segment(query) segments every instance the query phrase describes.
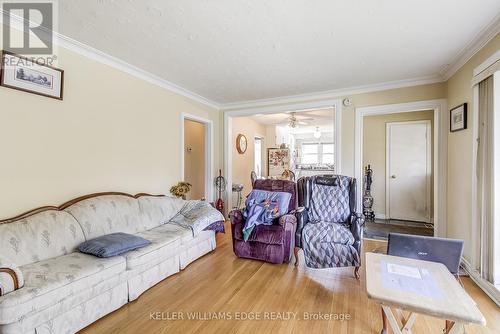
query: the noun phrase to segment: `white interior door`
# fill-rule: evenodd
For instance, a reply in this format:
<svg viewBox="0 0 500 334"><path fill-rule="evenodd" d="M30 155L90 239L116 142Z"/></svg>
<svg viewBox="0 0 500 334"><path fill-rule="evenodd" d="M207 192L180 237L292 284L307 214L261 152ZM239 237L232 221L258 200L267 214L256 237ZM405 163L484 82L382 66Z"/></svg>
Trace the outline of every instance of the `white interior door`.
<svg viewBox="0 0 500 334"><path fill-rule="evenodd" d="M431 166L431 121L414 121L412 122L401 122L387 123L386 134L387 138L386 149L386 218L426 222L430 222Z"/></svg>

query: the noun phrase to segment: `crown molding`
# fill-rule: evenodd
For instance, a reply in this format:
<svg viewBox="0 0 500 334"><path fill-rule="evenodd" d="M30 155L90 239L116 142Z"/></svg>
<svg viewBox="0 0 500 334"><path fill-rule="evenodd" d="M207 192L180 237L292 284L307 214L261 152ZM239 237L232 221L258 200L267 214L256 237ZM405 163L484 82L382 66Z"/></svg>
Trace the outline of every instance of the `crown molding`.
<svg viewBox="0 0 500 334"><path fill-rule="evenodd" d="M167 90L195 101L201 104L219 110L220 106L217 102L213 101L182 87L155 75L145 70L139 68L127 62L88 45L75 40L60 33L41 28L46 35L52 33L54 44L90 59L109 66ZM25 19L17 15L11 13L10 16L14 29L22 31ZM4 24L3 20L4 12L0 7L0 24Z"/></svg>
<svg viewBox="0 0 500 334"><path fill-rule="evenodd" d="M133 65L99 50L80 42L59 33L54 32L58 45L66 49L114 68L138 78L190 99L214 109L220 109L220 105L216 102L199 95L171 82L157 76L147 71L141 69Z"/></svg>
<svg viewBox="0 0 500 334"><path fill-rule="evenodd" d="M450 78L474 56L478 52L500 32L500 14L497 14L493 20L487 25L476 35L474 39L469 42L453 59L450 64L444 67L440 72L442 76L444 81L446 81Z"/></svg>
<svg viewBox="0 0 500 334"><path fill-rule="evenodd" d="M253 100L241 102L229 103L221 104L219 108L223 111L230 111L252 109L276 106L308 101L321 100L329 100L345 96L402 88L436 83L443 82L442 76L433 75L431 76L421 77L373 84L357 86L332 90L295 95L264 99Z"/></svg>

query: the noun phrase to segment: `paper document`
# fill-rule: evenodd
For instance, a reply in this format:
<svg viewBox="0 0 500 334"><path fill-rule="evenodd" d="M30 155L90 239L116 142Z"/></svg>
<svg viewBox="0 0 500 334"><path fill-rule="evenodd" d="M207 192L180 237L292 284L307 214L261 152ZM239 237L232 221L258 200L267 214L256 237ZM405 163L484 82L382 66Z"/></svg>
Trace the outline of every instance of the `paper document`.
<svg viewBox="0 0 500 334"><path fill-rule="evenodd" d="M418 295L430 297L434 299L440 299L444 297L443 293L441 289L430 271L425 268L420 268L416 266L392 263L387 261L381 261L381 274L382 286L386 288L418 294Z"/></svg>
<svg viewBox="0 0 500 334"><path fill-rule="evenodd" d="M387 271L392 274L400 275L404 276L418 279L422 279L419 269L415 267L408 266L395 264L391 263L387 263Z"/></svg>

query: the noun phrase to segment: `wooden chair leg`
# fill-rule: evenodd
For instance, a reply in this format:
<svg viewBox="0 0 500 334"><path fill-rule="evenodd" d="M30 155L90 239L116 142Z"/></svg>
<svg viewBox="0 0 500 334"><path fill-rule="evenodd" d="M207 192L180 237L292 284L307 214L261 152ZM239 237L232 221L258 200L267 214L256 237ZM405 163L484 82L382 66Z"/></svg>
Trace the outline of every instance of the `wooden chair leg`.
<svg viewBox="0 0 500 334"><path fill-rule="evenodd" d="M294 266L297 267L299 263L299 259L298 255L299 251L300 248L298 247L294 247L294 251L295 261Z"/></svg>
<svg viewBox="0 0 500 334"><path fill-rule="evenodd" d="M357 280L361 279L360 278L359 269L360 267L358 266L356 267L355 267L354 271L354 275Z"/></svg>
<svg viewBox="0 0 500 334"><path fill-rule="evenodd" d="M386 334L388 333L387 328L387 318L383 309L381 308L382 317L383 327L381 333L382 334Z"/></svg>

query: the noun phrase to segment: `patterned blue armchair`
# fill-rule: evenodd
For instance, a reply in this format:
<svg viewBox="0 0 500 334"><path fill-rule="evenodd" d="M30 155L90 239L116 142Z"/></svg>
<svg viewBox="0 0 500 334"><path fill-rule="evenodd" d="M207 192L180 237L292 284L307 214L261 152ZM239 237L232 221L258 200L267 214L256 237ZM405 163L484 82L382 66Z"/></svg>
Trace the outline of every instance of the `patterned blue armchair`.
<svg viewBox="0 0 500 334"><path fill-rule="evenodd" d="M300 215L296 230L295 251L296 265L298 265L298 250L302 247L307 267L315 268L325 268L355 266L355 276L359 279L359 268L361 264L361 254L363 227L364 222L361 215L356 213L356 179L347 176L337 175L321 175L301 178L297 181L299 206L304 208Z"/></svg>

